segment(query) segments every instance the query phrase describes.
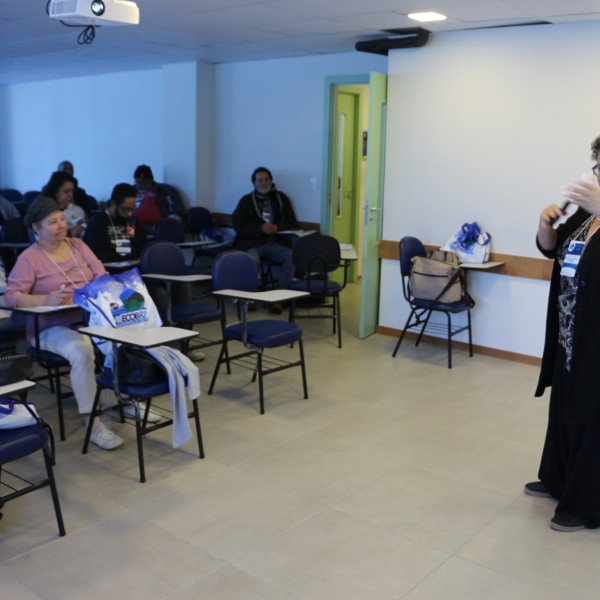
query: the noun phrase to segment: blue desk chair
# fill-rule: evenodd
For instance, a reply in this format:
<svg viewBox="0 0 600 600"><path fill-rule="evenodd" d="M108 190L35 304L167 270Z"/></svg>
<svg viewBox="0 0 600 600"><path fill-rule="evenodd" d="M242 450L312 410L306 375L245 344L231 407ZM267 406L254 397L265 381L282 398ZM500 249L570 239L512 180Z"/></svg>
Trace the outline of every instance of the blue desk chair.
<svg viewBox="0 0 600 600"><path fill-rule="evenodd" d="M222 346L208 392L211 395L221 366L225 362L229 374L231 361L250 356L256 356L256 362L253 368L252 382L258 377L260 405L260 415L265 413L263 377L271 373L298 366L301 368L304 398L308 398L302 336L302 329L293 322L271 319L247 320L248 300L238 300L238 308L241 304L242 321L226 325L226 308L225 299L221 298L219 302L222 310L223 338ZM213 290L233 289L238 291L255 292L259 286L258 270L253 260L247 253L239 251L230 251L218 255L213 262L212 273ZM273 357L265 358L264 350L290 345L298 342L299 360L291 362L286 362ZM229 354L228 341L237 341L243 343L246 350L234 355Z"/></svg>
<svg viewBox="0 0 600 600"><path fill-rule="evenodd" d="M0 508L4 507L5 503L44 487L50 487L60 537L66 535L53 469L55 462L55 450L51 427L29 409L25 401L24 393L18 401L15 397L14 402L20 402L24 404L37 422L33 425L12 429L0 429ZM41 451L44 459L46 474L45 478L32 482L5 468L6 464L16 461L40 451ZM8 493L3 492L6 488Z"/></svg>
<svg viewBox="0 0 600 600"><path fill-rule="evenodd" d="M158 283L148 280L147 287L156 303L161 317L166 324L192 329L194 325L222 320L222 311L212 298L206 301L173 302L172 288L173 284L168 281ZM167 241L154 241L144 247L141 256L140 270L142 275L150 273L169 275L189 275L191 267L186 266L184 253L175 243ZM222 339L214 340L203 339L199 345L195 345L194 348L201 348L221 343ZM160 287L166 288L166 305L158 292ZM174 284L180 286L189 284ZM187 349L187 344L183 347Z"/></svg>
<svg viewBox="0 0 600 600"><path fill-rule="evenodd" d="M342 348L342 339L340 295L346 284L347 278L347 265L342 265L340 244L336 239L328 235L312 234L299 239L294 246L292 253L292 258L296 271L303 274L303 278L292 280L288 285L289 289L309 292L311 296L307 300L298 302L298 309L307 304L308 311L296 311L292 318L316 318L332 320L332 333L337 333L338 347ZM330 274L341 266L344 270L343 284L330 279ZM318 309L316 315L311 309ZM326 310L325 315L320 310Z"/></svg>
<svg viewBox="0 0 600 600"><path fill-rule="evenodd" d="M228 249L232 245L232 240L226 238L216 229L212 212L203 207L194 206L190 208L187 215L187 227L194 240L201 241L208 236L216 240L214 244L198 247L194 249L194 258L191 264L194 264L199 257L206 257L211 264L215 256Z"/></svg>
<svg viewBox="0 0 600 600"><path fill-rule="evenodd" d="M140 482L144 483L146 479L143 449L143 437L152 432L173 425L173 418L164 418L159 423L149 424L148 419L153 398L169 393L169 384L166 375L158 363L156 363L162 373L156 380L146 384L137 384L119 383L119 392L124 402L117 404L120 415L120 421L124 423L123 407L130 404L134 407ZM113 410L114 405L104 409L100 408L101 391L105 389L115 390L114 373L110 370L106 369L96 377L97 389L83 445L82 453L87 454L94 417ZM192 410L188 414L188 418L194 418L200 460L205 457L202 438L198 402L196 398L192 402ZM139 402L144 402L146 407L143 415L139 408ZM154 411L164 416L164 410L155 407Z"/></svg>
<svg viewBox="0 0 600 600"><path fill-rule="evenodd" d="M154 225L154 239L157 240L169 241L177 244L185 241L185 233L183 224L178 219L167 217L158 220Z"/></svg>
<svg viewBox="0 0 600 600"><path fill-rule="evenodd" d="M403 237L399 243L399 257L403 294L411 309L405 325L393 352L392 356L395 357L407 331L414 328L419 329L415 345L418 346L427 327L435 329L435 324L428 323L433 312L437 312L446 316L446 325L437 325L439 331L445 334L447 339L448 368L452 368L452 338L463 331L467 331L468 339L469 357L473 356L471 321L471 316L470 312L473 302L467 292L464 280L460 281L463 286L463 296L460 301L449 303L415 298L411 292L409 279L412 265L411 259L416 256L425 257L427 253L421 241L413 237ZM466 313L467 321L466 325L453 325L452 316L461 313Z"/></svg>
<svg viewBox="0 0 600 600"><path fill-rule="evenodd" d="M23 195L18 189L12 189L8 188L10 189L5 189L0 191L0 195L6 199L14 203L23 201Z"/></svg>

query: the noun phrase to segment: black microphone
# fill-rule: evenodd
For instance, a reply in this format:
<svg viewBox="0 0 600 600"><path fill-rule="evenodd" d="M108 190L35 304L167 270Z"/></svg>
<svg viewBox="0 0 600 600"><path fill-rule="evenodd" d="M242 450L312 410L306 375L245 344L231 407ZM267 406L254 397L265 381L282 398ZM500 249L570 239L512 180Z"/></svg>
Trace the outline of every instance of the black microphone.
<svg viewBox="0 0 600 600"><path fill-rule="evenodd" d="M564 213L570 204L570 201L568 200L563 203L563 204L560 208L561 212ZM555 222L562 217L558 216L560 217L556 217L550 220L550 225L554 225Z"/></svg>

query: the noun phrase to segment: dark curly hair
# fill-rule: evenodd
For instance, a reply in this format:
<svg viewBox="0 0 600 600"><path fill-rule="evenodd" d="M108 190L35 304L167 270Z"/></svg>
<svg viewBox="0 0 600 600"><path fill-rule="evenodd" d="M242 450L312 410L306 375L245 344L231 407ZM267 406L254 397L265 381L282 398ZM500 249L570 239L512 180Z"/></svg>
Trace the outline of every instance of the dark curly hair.
<svg viewBox="0 0 600 600"><path fill-rule="evenodd" d="M592 141L591 146L591 152L592 150L591 159L596 160L600 154L600 135L599 135Z"/></svg>
<svg viewBox="0 0 600 600"><path fill-rule="evenodd" d="M72 182L76 188L77 186L77 180L73 176L66 172L60 171L55 171L51 176L48 182L44 187L42 191L43 195L49 197L54 198L56 201L58 191L65 182Z"/></svg>

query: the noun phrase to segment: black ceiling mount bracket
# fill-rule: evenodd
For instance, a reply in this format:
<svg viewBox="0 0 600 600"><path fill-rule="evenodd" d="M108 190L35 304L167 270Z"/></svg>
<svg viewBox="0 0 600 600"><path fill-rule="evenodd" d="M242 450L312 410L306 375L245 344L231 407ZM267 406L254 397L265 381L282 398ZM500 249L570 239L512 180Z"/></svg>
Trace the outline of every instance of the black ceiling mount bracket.
<svg viewBox="0 0 600 600"><path fill-rule="evenodd" d="M389 50L396 49L418 47L425 45L429 37L429 31L419 27L414 28L396 29L385 30L386 33L390 34L388 37L371 40L360 41L355 44L355 50L360 51L384 55L388 55Z"/></svg>

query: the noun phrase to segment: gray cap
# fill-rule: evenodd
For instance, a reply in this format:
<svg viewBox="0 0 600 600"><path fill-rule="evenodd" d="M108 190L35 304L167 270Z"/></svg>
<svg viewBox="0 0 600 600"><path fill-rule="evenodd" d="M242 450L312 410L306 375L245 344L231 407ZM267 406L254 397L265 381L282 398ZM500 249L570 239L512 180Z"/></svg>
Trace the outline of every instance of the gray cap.
<svg viewBox="0 0 600 600"><path fill-rule="evenodd" d="M30 228L35 223L39 222L53 212L62 210L55 199L40 194L32 203L27 210L24 219L24 223L27 228Z"/></svg>

